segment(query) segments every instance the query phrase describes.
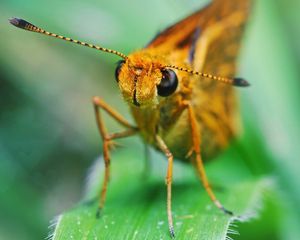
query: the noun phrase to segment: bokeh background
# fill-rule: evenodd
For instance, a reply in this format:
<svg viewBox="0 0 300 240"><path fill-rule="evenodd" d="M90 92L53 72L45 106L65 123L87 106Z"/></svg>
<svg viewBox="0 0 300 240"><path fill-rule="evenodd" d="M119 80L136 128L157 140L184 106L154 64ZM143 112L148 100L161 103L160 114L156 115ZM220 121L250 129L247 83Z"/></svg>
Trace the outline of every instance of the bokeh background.
<svg viewBox="0 0 300 240"><path fill-rule="evenodd" d="M142 47L159 31L204 5L208 1L202 0L152 1L138 0L118 1L95 0L81 1L67 0L39 1L1 0L0 6L0 239L39 239L47 237L49 222L53 217L70 208L80 200L84 189L86 174L93 162L101 152L100 138L97 132L91 100L92 96L97 95L102 97L129 119L131 119L126 106L121 99L114 77L116 57L17 29L9 25L7 19L14 16L21 17L57 33L95 43L127 53ZM299 14L300 0L264 0L257 1L246 36L240 61L240 75L246 77L252 84L251 88L241 91L241 106L245 130L248 134L247 143L248 154L256 156L255 161L250 161L249 166L255 174L275 176L278 187L278 195L262 210L262 215L267 215L266 221L257 220L240 226L241 235L238 239L260 239L260 232L267 231L265 236L272 232L272 239L299 239L300 193L300 150L299 146L300 140L300 67L300 18ZM143 152L143 145L137 137L122 142L128 147ZM250 153L254 145L265 154ZM112 121L107 121L111 130L117 127ZM274 222L275 212L278 219Z"/></svg>

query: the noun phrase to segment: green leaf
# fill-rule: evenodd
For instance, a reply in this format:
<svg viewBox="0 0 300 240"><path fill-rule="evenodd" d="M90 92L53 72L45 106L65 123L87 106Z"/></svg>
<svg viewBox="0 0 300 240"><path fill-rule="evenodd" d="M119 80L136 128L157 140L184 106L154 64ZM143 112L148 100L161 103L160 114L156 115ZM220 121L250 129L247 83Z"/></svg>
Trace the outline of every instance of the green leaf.
<svg viewBox="0 0 300 240"><path fill-rule="evenodd" d="M96 219L97 201L85 201L70 211L59 216L55 222L56 226L50 237L55 240L72 239L169 239L168 226L166 212L166 192L163 175L159 168L167 168L161 156L155 155L156 162L153 167L151 176L146 180L142 179L141 157L126 151L113 153L112 170L112 180L108 189L108 198L101 217ZM226 239L228 233L236 233L229 229L232 222L238 219L225 215L212 204L191 170L190 166L177 163L174 170L173 199L173 210L176 239ZM256 214L262 202L263 192L270 188L270 178L252 178L235 152L229 151L217 161L208 165L208 172L217 174L221 171L226 179L218 180L214 177L217 182L213 182L218 196L227 208L234 211L238 215L243 215L242 220L248 219ZM99 176L95 177L95 172L103 174L103 165L96 164L94 171L91 175L93 179L100 179ZM91 187L87 195L95 196L95 188ZM237 177L225 177L233 174L238 171ZM234 167L224 169L224 163Z"/></svg>

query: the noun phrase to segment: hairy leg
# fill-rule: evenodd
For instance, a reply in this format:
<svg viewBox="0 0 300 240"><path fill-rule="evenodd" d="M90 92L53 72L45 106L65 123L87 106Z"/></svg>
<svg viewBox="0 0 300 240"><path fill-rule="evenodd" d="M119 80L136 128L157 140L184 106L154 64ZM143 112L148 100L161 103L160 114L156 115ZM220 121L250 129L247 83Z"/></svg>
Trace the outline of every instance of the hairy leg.
<svg viewBox="0 0 300 240"><path fill-rule="evenodd" d="M104 179L101 191L98 211L96 216L100 216L100 212L103 207L105 202L107 189L107 185L109 180L110 170L110 150L113 146L113 139L123 138L131 136L138 132L138 128L134 127L127 121L117 112L108 105L99 97L94 97L93 102L95 113L97 125L103 142L103 153L105 165L105 170ZM104 122L101 116L101 110L105 111L108 114L119 123L127 129L121 132L109 134L106 129Z"/></svg>
<svg viewBox="0 0 300 240"><path fill-rule="evenodd" d="M160 136L156 135L156 138L157 144L161 151L165 154L168 159L168 165L166 177L167 193L167 214L168 218L169 230L171 237L174 238L175 237L174 230L173 219L172 217L171 200L172 175L173 169L173 156L164 142L161 138Z"/></svg>
<svg viewBox="0 0 300 240"><path fill-rule="evenodd" d="M200 151L201 138L200 137L200 132L195 115L194 111L191 105L187 102L185 104L189 114L189 118L191 130L193 146L193 151L195 154L195 160L194 164L201 181L205 189L213 203L226 214L232 215L234 214L230 211L224 208L222 204L220 202L216 197L209 183L205 170Z"/></svg>

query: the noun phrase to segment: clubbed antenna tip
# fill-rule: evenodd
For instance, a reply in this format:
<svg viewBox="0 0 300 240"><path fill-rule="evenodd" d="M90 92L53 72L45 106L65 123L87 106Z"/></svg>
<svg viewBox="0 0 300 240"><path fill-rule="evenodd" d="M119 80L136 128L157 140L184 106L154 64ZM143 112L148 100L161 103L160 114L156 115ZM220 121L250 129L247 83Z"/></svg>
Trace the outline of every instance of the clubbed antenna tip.
<svg viewBox="0 0 300 240"><path fill-rule="evenodd" d="M23 28L27 27L25 26L29 24L28 22L22 19L16 18L12 18L8 20L10 21L9 22L13 25L19 28L25 29Z"/></svg>
<svg viewBox="0 0 300 240"><path fill-rule="evenodd" d="M250 86L249 82L244 79L240 78L234 78L233 81L233 85L239 87L246 87Z"/></svg>

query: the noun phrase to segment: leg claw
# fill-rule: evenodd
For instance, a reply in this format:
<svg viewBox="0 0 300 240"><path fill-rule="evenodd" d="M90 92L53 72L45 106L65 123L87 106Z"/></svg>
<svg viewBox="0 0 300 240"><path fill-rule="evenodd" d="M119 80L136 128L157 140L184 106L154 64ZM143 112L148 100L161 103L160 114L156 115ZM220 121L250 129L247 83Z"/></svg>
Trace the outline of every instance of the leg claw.
<svg viewBox="0 0 300 240"><path fill-rule="evenodd" d="M234 216L234 213L233 212L226 209L222 206L221 210L226 214L232 216Z"/></svg>
<svg viewBox="0 0 300 240"><path fill-rule="evenodd" d="M174 228L172 227L169 228L170 235L172 239L176 239L175 238Z"/></svg>

